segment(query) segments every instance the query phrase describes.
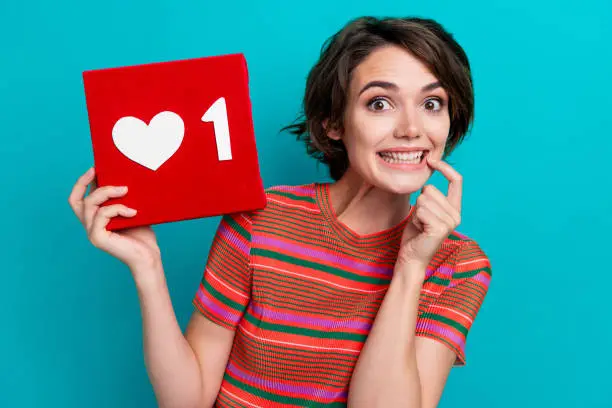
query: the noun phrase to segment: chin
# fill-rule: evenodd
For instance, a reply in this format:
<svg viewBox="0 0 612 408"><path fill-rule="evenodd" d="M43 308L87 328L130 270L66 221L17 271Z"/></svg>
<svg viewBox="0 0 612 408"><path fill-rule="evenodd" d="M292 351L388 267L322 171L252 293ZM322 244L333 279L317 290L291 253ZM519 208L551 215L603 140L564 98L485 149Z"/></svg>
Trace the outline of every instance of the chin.
<svg viewBox="0 0 612 408"><path fill-rule="evenodd" d="M387 192L399 195L405 195L417 192L422 188L427 180L427 178L415 176L384 178L377 179L373 184L378 188Z"/></svg>
<svg viewBox="0 0 612 408"><path fill-rule="evenodd" d="M370 177L371 183L382 190L394 194L405 195L420 191L432 174L432 171L424 161L417 164L387 164L377 157L375 163L373 163L368 172Z"/></svg>
<svg viewBox="0 0 612 408"><path fill-rule="evenodd" d="M411 194L420 191L432 174L431 170L427 169L415 171L400 171L394 170L390 172L376 172L379 174L373 175L373 184L379 188L390 193L401 195Z"/></svg>

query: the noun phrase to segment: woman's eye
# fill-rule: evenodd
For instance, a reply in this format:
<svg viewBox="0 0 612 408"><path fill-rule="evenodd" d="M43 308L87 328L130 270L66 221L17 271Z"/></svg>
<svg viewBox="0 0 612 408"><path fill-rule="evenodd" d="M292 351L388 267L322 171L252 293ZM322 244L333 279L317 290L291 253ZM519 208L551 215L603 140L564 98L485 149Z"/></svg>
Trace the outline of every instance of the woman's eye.
<svg viewBox="0 0 612 408"><path fill-rule="evenodd" d="M378 111L384 110L389 108L390 106L389 102L387 100L380 98L376 98L374 99L368 103L368 106L371 110Z"/></svg>
<svg viewBox="0 0 612 408"><path fill-rule="evenodd" d="M441 110L443 104L442 103L439 99L430 99L425 102L425 109L429 111L437 112L437 111Z"/></svg>

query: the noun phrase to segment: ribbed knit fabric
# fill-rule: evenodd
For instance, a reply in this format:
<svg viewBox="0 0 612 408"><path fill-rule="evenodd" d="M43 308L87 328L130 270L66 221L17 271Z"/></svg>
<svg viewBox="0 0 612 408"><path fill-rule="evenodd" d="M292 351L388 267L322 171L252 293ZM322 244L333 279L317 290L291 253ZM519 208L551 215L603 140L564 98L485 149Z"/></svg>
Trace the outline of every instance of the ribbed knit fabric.
<svg viewBox="0 0 612 408"><path fill-rule="evenodd" d="M300 186L279 186L267 189L267 208L255 212L227 215L222 218L211 248L203 278L193 302L197 309L213 322L236 331L234 343L216 403L216 407L346 407L350 376L390 283L403 229L413 214L414 207L406 219L392 229L364 236L357 234L338 220L330 204L328 182ZM464 352L466 337L487 292L491 275L490 261L475 241L454 231L445 241L427 269L419 306L416 335L436 339L456 353L456 366L465 364Z"/></svg>

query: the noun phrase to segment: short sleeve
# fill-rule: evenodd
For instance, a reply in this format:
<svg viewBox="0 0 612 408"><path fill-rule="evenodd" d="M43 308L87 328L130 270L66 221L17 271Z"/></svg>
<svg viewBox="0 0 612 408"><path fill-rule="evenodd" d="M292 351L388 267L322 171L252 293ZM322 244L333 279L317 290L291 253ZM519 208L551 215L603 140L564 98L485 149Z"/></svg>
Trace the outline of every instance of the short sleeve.
<svg viewBox="0 0 612 408"><path fill-rule="evenodd" d="M490 260L475 241L465 241L453 257L452 277L446 287L441 293L425 310L419 317L417 322L416 335L431 338L439 341L451 349L457 356L454 366L462 366L466 364L465 351L465 345L469 331L482 305L488 290L492 274Z"/></svg>
<svg viewBox="0 0 612 408"><path fill-rule="evenodd" d="M250 249L252 221L251 216L247 213L226 214L222 217L212 242L203 276L193 301L194 306L206 317L213 322L229 329L235 330L250 300L251 286Z"/></svg>

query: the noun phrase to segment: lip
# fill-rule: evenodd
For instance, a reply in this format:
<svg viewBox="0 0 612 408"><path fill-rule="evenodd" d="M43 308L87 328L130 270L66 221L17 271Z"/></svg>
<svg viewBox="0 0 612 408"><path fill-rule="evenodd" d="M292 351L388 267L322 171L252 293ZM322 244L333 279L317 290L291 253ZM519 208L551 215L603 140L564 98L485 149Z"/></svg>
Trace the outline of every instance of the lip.
<svg viewBox="0 0 612 408"><path fill-rule="evenodd" d="M398 153L402 152L423 151L428 152L432 149L425 147L396 147L398 148L394 148L382 150L377 153L386 152L398 152Z"/></svg>
<svg viewBox="0 0 612 408"><path fill-rule="evenodd" d="M425 169L427 166L427 161L426 157L430 151L426 151L423 156L421 162L413 164L411 163L390 163L386 161L378 154L376 154L377 160L383 165L389 168L400 170L409 171L415 171ZM411 148L411 150L385 150L385 152L393 151L394 152L404 152L418 150L426 150L428 149L416 148Z"/></svg>

